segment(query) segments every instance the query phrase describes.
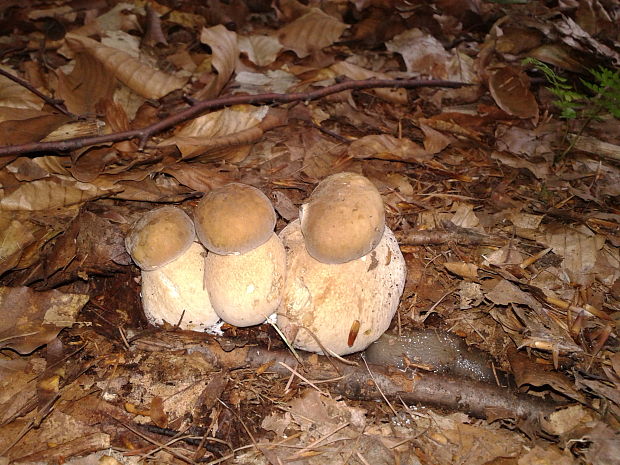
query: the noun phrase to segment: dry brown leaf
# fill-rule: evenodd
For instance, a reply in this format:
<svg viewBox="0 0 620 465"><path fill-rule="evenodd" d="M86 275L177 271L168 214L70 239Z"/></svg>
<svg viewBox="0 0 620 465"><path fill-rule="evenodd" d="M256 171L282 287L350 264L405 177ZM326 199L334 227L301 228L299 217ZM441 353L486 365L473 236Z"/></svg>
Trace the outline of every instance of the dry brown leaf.
<svg viewBox="0 0 620 465"><path fill-rule="evenodd" d="M26 219L20 217L20 215L14 212L0 211L0 275L9 270L14 268L19 262L26 247L35 241L35 237L32 233L38 228Z"/></svg>
<svg viewBox="0 0 620 465"><path fill-rule="evenodd" d="M474 69L472 58L457 51L453 53L446 51L440 42L432 36L416 28L404 32L385 44L387 49L392 52L399 53L402 57L409 73L429 75L438 79L445 79L469 83L474 83L477 79Z"/></svg>
<svg viewBox="0 0 620 465"><path fill-rule="evenodd" d="M0 74L0 106L21 109L40 110L44 104L43 100L19 84ZM18 75L15 71L2 65L3 70L13 75Z"/></svg>
<svg viewBox="0 0 620 465"><path fill-rule="evenodd" d="M337 19L325 13L321 10L317 8L312 8L309 12L283 27L278 32L278 37L285 49L294 51L298 57L302 58L331 45L337 40L348 26Z"/></svg>
<svg viewBox="0 0 620 465"><path fill-rule="evenodd" d="M490 92L498 106L507 113L522 118L538 119L538 105L534 96L529 89L529 79L521 68L513 66L504 66L493 71L490 76L488 84Z"/></svg>
<svg viewBox="0 0 620 465"><path fill-rule="evenodd" d="M20 411L28 406L29 403L34 404L36 397L36 381L39 375L41 375L45 366L45 360L38 357L6 359L0 360L0 424L4 425L13 418L21 416Z"/></svg>
<svg viewBox="0 0 620 465"><path fill-rule="evenodd" d="M78 115L91 114L95 113L95 108L98 102L102 99L108 99L112 97L116 83L114 76L104 67L102 63L89 53L82 52L76 54L75 61L75 65L71 74L66 75L61 71L57 71L58 79L58 84L56 90L56 96L63 100L68 110L73 113Z"/></svg>
<svg viewBox="0 0 620 465"><path fill-rule="evenodd" d="M20 210L34 211L39 210L45 210L84 203L95 198L112 194L114 190L102 190L91 184L82 183L66 176L54 175L47 178L21 184L4 190L0 199L0 210L7 210L11 211Z"/></svg>
<svg viewBox="0 0 620 465"><path fill-rule="evenodd" d="M542 32L533 28L518 26L500 26L502 34L496 40L495 49L501 53L518 54L536 47L540 45L544 36Z"/></svg>
<svg viewBox="0 0 620 465"><path fill-rule="evenodd" d="M425 150L432 154L436 154L440 152L447 147L451 143L451 139L440 132L436 130L425 124L420 123L420 128L423 132L425 136L424 141L424 146Z"/></svg>
<svg viewBox="0 0 620 465"><path fill-rule="evenodd" d="M265 66L269 65L275 61L279 53L283 47L277 38L271 36L259 35L253 35L249 36L239 36L238 42L239 50L247 55L249 60L253 63L259 66Z"/></svg>
<svg viewBox="0 0 620 465"><path fill-rule="evenodd" d="M218 25L210 28L203 28L200 37L200 41L205 44L209 45L212 51L212 65L217 71L217 76L200 94L199 98L204 98L213 97L219 94L234 72L238 60L239 52L239 48L237 42L237 34L227 29L222 25Z"/></svg>
<svg viewBox="0 0 620 465"><path fill-rule="evenodd" d="M71 119L70 117L60 114L46 114L41 116L22 120L10 120L0 123L0 145L13 145L39 141Z"/></svg>
<svg viewBox="0 0 620 465"><path fill-rule="evenodd" d="M449 271L461 277L469 279L474 280L478 278L478 273L477 275L478 268L475 264L462 262L447 262L443 264Z"/></svg>
<svg viewBox="0 0 620 465"><path fill-rule="evenodd" d="M138 94L146 98L158 99L175 90L182 88L187 80L163 72L148 65L140 62L124 51L105 46L89 38L69 33L66 37L67 42L76 52L85 51L102 63L105 68L124 84Z"/></svg>
<svg viewBox="0 0 620 465"><path fill-rule="evenodd" d="M348 153L352 158L363 159L374 158L387 160L413 162L421 162L433 158L431 154L409 139L403 138L398 138L385 134L381 135L373 135L365 136L355 141L349 146Z"/></svg>
<svg viewBox="0 0 620 465"><path fill-rule="evenodd" d="M46 112L34 109L28 109L16 108L4 106L0 106L0 123L7 121L14 121L30 119L36 117L49 115L49 112Z"/></svg>
<svg viewBox="0 0 620 465"><path fill-rule="evenodd" d="M9 347L18 352L24 354L28 353L54 339L61 329L72 326L78 313L88 300L88 295L74 294L66 294L56 290L42 292L38 292L26 287L0 287L0 312L3 316L0 320L0 348Z"/></svg>
<svg viewBox="0 0 620 465"><path fill-rule="evenodd" d="M225 171L222 171L217 167L211 164L193 163L179 163L169 166L161 171L172 176L181 184L190 188L198 192L204 193L233 181L231 175Z"/></svg>
<svg viewBox="0 0 620 465"><path fill-rule="evenodd" d="M177 145L183 157L194 155L201 147L207 147L210 140L233 135L256 126L267 116L268 107L255 107L248 105L239 105L234 107L221 110L204 115L191 121L173 136L159 143L159 146Z"/></svg>
<svg viewBox="0 0 620 465"><path fill-rule="evenodd" d="M390 75L383 73L369 70L345 61L341 61L333 64L330 68L332 70L338 75L342 75L354 80L361 80L373 78L384 79L392 79ZM387 101L398 104L406 104L408 100L407 91L404 89L375 89L371 91L381 98Z"/></svg>
<svg viewBox="0 0 620 465"><path fill-rule="evenodd" d="M584 66L576 53L577 52L566 45L553 43L551 44L545 44L535 49L528 52L528 56L539 60L545 63L575 72L580 72L584 71Z"/></svg>

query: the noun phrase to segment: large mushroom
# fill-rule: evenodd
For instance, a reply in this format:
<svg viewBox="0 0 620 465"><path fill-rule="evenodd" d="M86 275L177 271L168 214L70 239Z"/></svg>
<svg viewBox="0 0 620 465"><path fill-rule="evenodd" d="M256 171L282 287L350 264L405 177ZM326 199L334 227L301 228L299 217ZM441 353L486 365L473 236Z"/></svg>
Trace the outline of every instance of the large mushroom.
<svg viewBox="0 0 620 465"><path fill-rule="evenodd" d="M263 323L277 308L281 299L286 270L286 255L281 241L273 231L277 219L271 201L258 189L241 183L231 183L208 193L197 205L194 214L194 219L198 236L209 252L205 260L205 281L214 310L227 323L242 327Z"/></svg>
<svg viewBox="0 0 620 465"><path fill-rule="evenodd" d="M149 322L156 325L167 323L174 325L178 324L181 329L200 331L209 329L218 322L219 317L212 308L208 293L203 284L205 250L200 243L194 242L195 232L193 223L189 216L179 208L167 206L148 212L135 222L125 240L126 247L136 264L141 268L142 284L141 294L144 313Z"/></svg>
<svg viewBox="0 0 620 465"><path fill-rule="evenodd" d="M380 195L367 179L352 173L342 173L325 179L311 195L309 204L313 208L302 207L303 217L289 224L280 234L287 253L287 274L283 299L278 311L277 324L296 348L313 352L343 355L363 350L387 330L396 311L403 291L406 275L406 264L393 233L385 226L383 210L378 211L376 197ZM304 223L311 224L312 228L304 228ZM333 178L335 185L329 185Z"/></svg>

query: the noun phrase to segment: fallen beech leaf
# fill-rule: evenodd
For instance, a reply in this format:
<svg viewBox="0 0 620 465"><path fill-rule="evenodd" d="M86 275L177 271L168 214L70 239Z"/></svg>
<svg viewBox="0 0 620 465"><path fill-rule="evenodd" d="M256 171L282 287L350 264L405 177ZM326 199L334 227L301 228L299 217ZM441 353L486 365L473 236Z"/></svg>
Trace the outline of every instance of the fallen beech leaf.
<svg viewBox="0 0 620 465"><path fill-rule="evenodd" d="M175 90L182 88L185 84L186 80L163 72L137 60L125 52L103 45L92 39L69 33L66 37L67 43L77 52L84 50L102 63L105 68L124 84L138 94L146 98L158 99Z"/></svg>
<svg viewBox="0 0 620 465"><path fill-rule="evenodd" d="M578 52L570 47L562 44L553 44L545 44L532 50L531 50L526 54L530 57L535 58L545 63L575 72L584 72L584 66L580 60Z"/></svg>
<svg viewBox="0 0 620 465"><path fill-rule="evenodd" d="M409 139L403 138L398 138L385 134L381 135L373 135L365 136L353 142L349 147L348 152L349 156L359 159L365 159L372 158L397 161L418 162L431 159L432 155L415 143Z"/></svg>
<svg viewBox="0 0 620 465"><path fill-rule="evenodd" d="M249 60L253 63L259 66L265 66L269 65L275 61L279 53L283 47L277 38L269 36L259 35L253 35L249 36L240 36L238 42L239 50L247 55Z"/></svg>
<svg viewBox="0 0 620 465"><path fill-rule="evenodd" d="M72 326L77 314L89 299L88 295L76 294L66 294L56 290L38 292L26 287L0 287L0 312L3 316L0 320L0 348L8 347L22 354L26 354L47 343L54 339L61 329Z"/></svg>
<svg viewBox="0 0 620 465"><path fill-rule="evenodd" d="M509 114L522 118L538 118L538 105L534 96L529 89L529 80L526 74L520 68L513 66L504 66L491 73L488 84L490 92L496 103L502 110Z"/></svg>
<svg viewBox="0 0 620 465"><path fill-rule="evenodd" d="M445 79L469 83L473 83L477 79L473 64L473 59L462 53L446 51L441 43L432 36L418 29L414 28L399 34L386 44L387 50L400 54L404 60L408 73L425 74L438 79Z"/></svg>
<svg viewBox="0 0 620 465"><path fill-rule="evenodd" d="M181 184L190 188L198 192L206 193L215 188L220 187L233 181L232 177L226 172L217 167L212 164L194 163L178 163L161 170L163 172L172 176Z"/></svg>
<svg viewBox="0 0 620 465"><path fill-rule="evenodd" d="M13 145L39 141L71 119L70 117L60 114L48 114L24 120L11 121L11 120L0 123L0 145Z"/></svg>
<svg viewBox="0 0 620 465"><path fill-rule="evenodd" d="M333 64L330 68L332 70L338 75L343 75L354 80L361 80L373 78L384 79L390 79L393 77L388 74L369 70L345 61L341 61ZM404 89L374 89L371 91L381 98L387 101L398 104L406 104L408 100L407 91Z"/></svg>
<svg viewBox="0 0 620 465"><path fill-rule="evenodd" d="M25 248L36 240L32 231L37 229L35 225L26 220L19 217L16 213L12 212L0 211L0 275L9 270L15 267L21 258Z"/></svg>
<svg viewBox="0 0 620 465"><path fill-rule="evenodd" d="M44 210L83 203L94 198L112 194L114 190L103 190L91 184L81 183L69 177L60 175L55 175L47 178L21 184L4 190L3 196L0 200L0 209L7 210Z"/></svg>
<svg viewBox="0 0 620 465"><path fill-rule="evenodd" d="M234 72L238 60L239 50L237 42L237 33L230 31L221 24L210 28L203 28L200 37L200 41L205 44L209 45L212 51L212 65L217 71L217 77L200 94L199 98L213 97L219 94Z"/></svg>
<svg viewBox="0 0 620 465"><path fill-rule="evenodd" d="M477 272L478 268L475 264L462 262L447 262L443 264L449 271L461 277L474 280L478 278Z"/></svg>
<svg viewBox="0 0 620 465"><path fill-rule="evenodd" d="M312 8L309 12L283 27L278 32L278 37L285 49L294 51L298 57L303 58L313 53L331 45L337 40L348 26L337 19L325 13L321 10L317 8Z"/></svg>
<svg viewBox="0 0 620 465"><path fill-rule="evenodd" d="M425 150L432 154L436 154L440 152L447 147L451 143L451 139L440 132L436 130L425 124L420 124L420 128L423 132L425 136L424 141L424 146Z"/></svg>
<svg viewBox="0 0 620 465"><path fill-rule="evenodd" d="M29 109L40 110L44 104L43 100L21 85L2 75L0 75L0 106L18 109ZM1 66L3 70L13 75L18 75L15 71L5 66Z"/></svg>
<svg viewBox="0 0 620 465"><path fill-rule="evenodd" d="M176 145L184 157L192 156L198 151L209 149L209 143L214 139L237 134L256 126L264 119L268 111L268 106L256 107L248 105L240 105L231 108L227 108L204 115L191 121L172 137L161 142L160 146Z"/></svg>
<svg viewBox="0 0 620 465"><path fill-rule="evenodd" d="M56 91L56 96L64 101L65 105L70 112L78 115L91 114L95 113L95 107L100 100L111 98L116 84L114 76L104 67L102 63L89 53L82 52L76 54L75 63L73 70L69 75L65 75L62 71L57 71L58 79L58 83Z"/></svg>

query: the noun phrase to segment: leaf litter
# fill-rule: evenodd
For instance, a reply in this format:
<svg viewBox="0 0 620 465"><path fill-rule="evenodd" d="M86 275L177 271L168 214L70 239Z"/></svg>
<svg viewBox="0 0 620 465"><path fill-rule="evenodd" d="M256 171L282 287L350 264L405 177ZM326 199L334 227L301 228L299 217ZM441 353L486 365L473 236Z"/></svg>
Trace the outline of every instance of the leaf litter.
<svg viewBox="0 0 620 465"><path fill-rule="evenodd" d="M620 318L619 120L609 113L591 119L562 120L543 73L522 60L535 57L593 101L598 97L584 83L589 69L618 69L620 9L611 2L588 0L555 3L523 2L316 2L282 1L144 2L38 0L26 3L6 1L0 9L0 53L0 310L0 463L147 463L438 464L541 463L610 465L620 462L620 364L617 325ZM173 202L189 212L205 192L233 181L257 186L271 198L280 217L277 231L298 216L298 207L320 179L342 170L362 173L378 187L407 262L408 281L390 334L407 335L423 328L449 333L492 355L499 385L480 385L443 372L434 373L418 359L405 370L369 365L357 354L346 363L306 354L300 366L271 327L234 328L225 324L218 336L148 326L140 307L140 274L123 248L123 239L135 219L148 210ZM231 104L167 124L174 116L205 99L273 93L291 94L329 88L345 80L447 79L469 84L461 87L355 88L310 100ZM158 129L140 140L122 133L154 125Z"/></svg>

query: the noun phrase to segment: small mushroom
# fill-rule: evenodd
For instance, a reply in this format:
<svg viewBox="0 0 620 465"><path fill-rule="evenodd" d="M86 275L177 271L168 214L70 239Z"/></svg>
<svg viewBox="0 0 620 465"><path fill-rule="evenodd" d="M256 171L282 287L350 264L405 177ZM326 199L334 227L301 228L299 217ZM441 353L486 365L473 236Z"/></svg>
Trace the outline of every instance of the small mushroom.
<svg viewBox="0 0 620 465"><path fill-rule="evenodd" d="M163 207L145 214L133 225L125 241L126 248L135 262L142 270L142 302L145 315L149 322L156 325L167 323L174 325L180 323L179 328L189 330L207 330L220 320L211 305L208 293L203 284L205 251L201 244L194 242L195 235L194 226L189 216L177 207Z"/></svg>
<svg viewBox="0 0 620 465"><path fill-rule="evenodd" d="M403 291L406 275L406 264L393 233L387 226L383 235L376 247L365 256L339 264L329 264L318 261L309 254L299 220L295 220L282 230L280 236L287 251L287 275L284 288L284 296L278 311L277 323L294 347L308 351L321 353L325 350L341 355L363 350L387 330L396 311Z"/></svg>
<svg viewBox="0 0 620 465"><path fill-rule="evenodd" d="M359 174L348 172L343 172L329 176L320 182L300 210L301 227L305 240L307 250L310 255L323 263L338 264L357 259L369 253L381 240L385 225L385 216L383 202L380 194L371 181Z"/></svg>
<svg viewBox="0 0 620 465"><path fill-rule="evenodd" d="M214 310L227 323L242 327L263 323L277 308L281 300L286 270L286 253L280 240L273 230L276 218L272 203L260 190L248 185L233 183L211 191L196 207L195 220L199 238L209 251L205 261L205 282Z"/></svg>

